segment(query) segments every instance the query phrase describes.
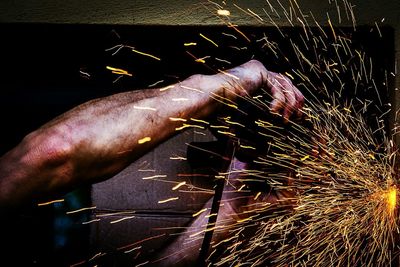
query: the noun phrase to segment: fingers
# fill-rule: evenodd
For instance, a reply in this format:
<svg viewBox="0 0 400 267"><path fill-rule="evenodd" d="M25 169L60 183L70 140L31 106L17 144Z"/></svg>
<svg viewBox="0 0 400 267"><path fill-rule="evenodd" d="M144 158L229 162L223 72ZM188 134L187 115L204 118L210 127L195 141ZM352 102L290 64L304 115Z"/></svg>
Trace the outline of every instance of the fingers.
<svg viewBox="0 0 400 267"><path fill-rule="evenodd" d="M256 60L251 60L241 65L216 75L222 77L229 82L229 86L225 86L225 94L229 99L234 100L237 96L242 97L248 95L254 95L261 87L266 86L272 95L273 99L270 105L271 112L277 113L283 116L286 121L295 118L300 119L303 113L301 112L304 102L304 98L302 94L292 83L289 78L281 74L268 71L262 63Z"/></svg>
<svg viewBox="0 0 400 267"><path fill-rule="evenodd" d="M267 70L266 84L269 88L273 99L270 106L271 112L277 113L283 116L286 121L292 118L301 118L303 113L301 112L304 102L304 97L301 92L297 89L287 77L281 74L275 73Z"/></svg>

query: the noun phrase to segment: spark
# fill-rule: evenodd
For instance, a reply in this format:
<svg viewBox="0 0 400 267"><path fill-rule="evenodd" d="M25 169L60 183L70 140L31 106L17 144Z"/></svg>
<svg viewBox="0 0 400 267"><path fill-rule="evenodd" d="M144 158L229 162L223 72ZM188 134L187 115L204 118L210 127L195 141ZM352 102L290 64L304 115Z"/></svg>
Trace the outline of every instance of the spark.
<svg viewBox="0 0 400 267"><path fill-rule="evenodd" d="M229 64L232 64L230 61L222 59L215 57L215 60Z"/></svg>
<svg viewBox="0 0 400 267"><path fill-rule="evenodd" d="M218 129L229 129L229 127L224 125L212 125L209 127L213 128Z"/></svg>
<svg viewBox="0 0 400 267"><path fill-rule="evenodd" d="M218 44L217 44L212 40L201 33L199 35L203 38L211 43L215 46L218 47Z"/></svg>
<svg viewBox="0 0 400 267"><path fill-rule="evenodd" d="M232 38L236 40L237 38L235 35L222 32L222 35L224 35Z"/></svg>
<svg viewBox="0 0 400 267"><path fill-rule="evenodd" d="M377 29L379 35L382 39L382 34L379 27L377 22L375 22L375 25Z"/></svg>
<svg viewBox="0 0 400 267"><path fill-rule="evenodd" d="M175 122L178 121L186 122L187 120L188 119L180 118L171 117L168 119Z"/></svg>
<svg viewBox="0 0 400 267"><path fill-rule="evenodd" d="M197 119L193 118L189 119L196 122L198 122L203 123L209 125L210 123L204 120Z"/></svg>
<svg viewBox="0 0 400 267"><path fill-rule="evenodd" d="M334 28L330 19L329 18L329 14L327 14L328 18L328 23L330 27L335 40L336 40L336 34Z"/></svg>
<svg viewBox="0 0 400 267"><path fill-rule="evenodd" d="M257 200L258 198L261 194L261 192L258 192L254 198L254 200Z"/></svg>
<svg viewBox="0 0 400 267"><path fill-rule="evenodd" d="M245 39L247 40L245 41L251 42L251 41L243 32L238 29L238 27L237 27L231 23L228 23L228 25L231 29L232 28L237 32Z"/></svg>
<svg viewBox="0 0 400 267"><path fill-rule="evenodd" d="M164 80L160 80L156 82L155 82L152 84L148 85L148 87L154 87L159 84L164 82Z"/></svg>
<svg viewBox="0 0 400 267"><path fill-rule="evenodd" d="M151 141L151 137L145 137L143 138L138 140L138 144L143 144L148 142Z"/></svg>
<svg viewBox="0 0 400 267"><path fill-rule="evenodd" d="M177 185L172 188L172 190L176 190L183 186L184 185L186 185L186 182L184 181L177 184Z"/></svg>
<svg viewBox="0 0 400 267"><path fill-rule="evenodd" d="M66 212L66 214L72 214L84 211L96 209L97 207L95 206L91 206L93 207L88 207L79 209Z"/></svg>
<svg viewBox="0 0 400 267"><path fill-rule="evenodd" d="M125 253L129 253L142 248L142 246L137 246L139 247L135 247L129 250L123 252Z"/></svg>
<svg viewBox="0 0 400 267"><path fill-rule="evenodd" d="M240 145L241 148L248 149L256 150L256 148L252 146L244 145Z"/></svg>
<svg viewBox="0 0 400 267"><path fill-rule="evenodd" d="M194 128L205 129L205 127L203 126L191 124L185 124L185 123L180 127L175 128L176 131L180 131L186 128Z"/></svg>
<svg viewBox="0 0 400 267"><path fill-rule="evenodd" d="M133 52L149 57L155 59L159 61L161 60L160 58L150 54L139 51L135 49L132 49Z"/></svg>
<svg viewBox="0 0 400 267"><path fill-rule="evenodd" d="M84 261L81 261L77 263L71 264L70 267L75 267L86 263L86 260L82 260Z"/></svg>
<svg viewBox="0 0 400 267"><path fill-rule="evenodd" d="M87 222L82 222L82 224L89 224L100 221L100 219L92 219L94 220L85 221Z"/></svg>
<svg viewBox="0 0 400 267"><path fill-rule="evenodd" d="M199 89L187 86L181 85L180 86L180 87L185 89L190 90L201 93L203 93L205 92Z"/></svg>
<svg viewBox="0 0 400 267"><path fill-rule="evenodd" d="M219 69L218 71L223 74L227 76L236 80L240 80L240 78L230 73L223 70L221 70Z"/></svg>
<svg viewBox="0 0 400 267"><path fill-rule="evenodd" d="M119 212L113 212L101 214L97 214L96 217L100 217L100 218L113 216L122 215L132 214L136 212L133 211L123 211Z"/></svg>
<svg viewBox="0 0 400 267"><path fill-rule="evenodd" d="M157 109L152 107L140 106L133 106L134 109L143 110L156 111Z"/></svg>
<svg viewBox="0 0 400 267"><path fill-rule="evenodd" d="M171 160L187 160L187 158L181 156L178 156L174 157L170 157Z"/></svg>
<svg viewBox="0 0 400 267"><path fill-rule="evenodd" d="M193 214L192 213L192 217L196 217L202 213L207 211L209 209L205 208L201 210Z"/></svg>
<svg viewBox="0 0 400 267"><path fill-rule="evenodd" d="M125 70L119 68L115 68L110 66L106 66L106 69L111 70L113 74L117 74L122 75L132 76L132 74Z"/></svg>
<svg viewBox="0 0 400 267"><path fill-rule="evenodd" d="M114 224L122 221L130 219L135 218L135 216L126 216L128 217L124 217L116 220L110 221L110 224Z"/></svg>
<svg viewBox="0 0 400 267"><path fill-rule="evenodd" d="M100 252L98 253L93 256L91 256L93 257L88 260L88 261L92 261L97 258L101 256L105 255L105 253Z"/></svg>
<svg viewBox="0 0 400 267"><path fill-rule="evenodd" d="M152 175L154 176L144 177L141 179L146 180L150 180L158 178L164 178L168 176L166 175Z"/></svg>
<svg viewBox="0 0 400 267"><path fill-rule="evenodd" d="M250 9L248 7L247 11L255 17L262 22L264 21L260 16Z"/></svg>
<svg viewBox="0 0 400 267"><path fill-rule="evenodd" d="M135 265L135 267L138 267L146 265L151 261L145 261L145 262Z"/></svg>
<svg viewBox="0 0 400 267"><path fill-rule="evenodd" d="M184 43L184 46L195 46L198 44L194 42L189 42L191 43Z"/></svg>
<svg viewBox="0 0 400 267"><path fill-rule="evenodd" d="M196 58L195 60L196 62L205 64L207 62L204 60L210 58L210 56L205 56L201 58Z"/></svg>
<svg viewBox="0 0 400 267"><path fill-rule="evenodd" d="M41 206L50 205L50 204L63 202L66 200L64 199L58 199L56 200L49 201L47 202L39 203L36 205Z"/></svg>
<svg viewBox="0 0 400 267"><path fill-rule="evenodd" d="M186 98L173 98L170 100L177 102L183 101L187 101L190 99Z"/></svg>
<svg viewBox="0 0 400 267"><path fill-rule="evenodd" d="M167 234L164 233L159 235L149 237L139 241L126 245L122 246L116 249L119 250L123 250L128 248L137 246L138 244L143 243L147 241L153 240L164 236Z"/></svg>
<svg viewBox="0 0 400 267"><path fill-rule="evenodd" d="M159 200L158 203L161 204L177 200L180 198L178 197L173 197L163 200Z"/></svg>
<svg viewBox="0 0 400 267"><path fill-rule="evenodd" d="M194 131L195 134L201 135L205 136L207 134L202 132L196 131Z"/></svg>
<svg viewBox="0 0 400 267"><path fill-rule="evenodd" d="M160 91L165 91L171 89L175 87L174 85L170 85L162 88L160 88Z"/></svg>
<svg viewBox="0 0 400 267"><path fill-rule="evenodd" d="M217 132L221 134L228 135L229 136L234 137L237 136L233 133L225 131L222 131L218 130Z"/></svg>

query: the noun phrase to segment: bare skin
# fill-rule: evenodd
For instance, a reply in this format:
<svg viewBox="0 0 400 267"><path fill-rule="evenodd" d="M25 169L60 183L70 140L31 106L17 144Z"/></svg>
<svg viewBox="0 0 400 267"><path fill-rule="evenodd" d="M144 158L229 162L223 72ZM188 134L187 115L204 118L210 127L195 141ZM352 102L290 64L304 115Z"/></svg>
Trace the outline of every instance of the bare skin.
<svg viewBox="0 0 400 267"><path fill-rule="evenodd" d="M28 135L14 148L0 158L0 209L5 210L15 209L25 204L44 200L59 196L84 184L91 184L110 178L145 153L178 132L176 128L182 126L182 121L175 121L170 118L197 119L209 117L224 106L218 99L227 99L234 101L243 96L255 94L260 87L268 88L273 98L270 109L288 118L303 105L303 95L284 76L269 71L258 61L252 60L242 65L215 75L194 75L181 82L166 88L127 92L89 101L59 116Z"/></svg>

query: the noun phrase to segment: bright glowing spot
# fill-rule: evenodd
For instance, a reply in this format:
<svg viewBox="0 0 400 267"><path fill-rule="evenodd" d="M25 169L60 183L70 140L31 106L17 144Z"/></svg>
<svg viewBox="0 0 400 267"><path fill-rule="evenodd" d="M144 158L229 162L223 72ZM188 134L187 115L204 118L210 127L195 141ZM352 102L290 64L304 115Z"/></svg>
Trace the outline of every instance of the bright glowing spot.
<svg viewBox="0 0 400 267"><path fill-rule="evenodd" d="M218 15L225 16L229 16L230 15L230 11L228 10L218 10L217 13Z"/></svg>
<svg viewBox="0 0 400 267"><path fill-rule="evenodd" d="M189 42L191 43L184 43L184 46L195 46L198 44L194 42Z"/></svg>
<svg viewBox="0 0 400 267"><path fill-rule="evenodd" d="M141 144L151 141L151 138L149 137L145 137L143 138L138 140L138 144Z"/></svg>
<svg viewBox="0 0 400 267"><path fill-rule="evenodd" d="M395 210L396 206L397 198L397 191L395 187L391 187L393 188L390 188L388 193L387 194L387 201L388 207L390 214L393 214Z"/></svg>

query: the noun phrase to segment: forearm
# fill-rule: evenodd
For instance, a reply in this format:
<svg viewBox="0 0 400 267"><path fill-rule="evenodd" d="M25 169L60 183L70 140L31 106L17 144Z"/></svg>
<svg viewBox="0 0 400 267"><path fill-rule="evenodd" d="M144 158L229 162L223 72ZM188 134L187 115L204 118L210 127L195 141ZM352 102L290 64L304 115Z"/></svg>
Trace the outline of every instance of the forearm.
<svg viewBox="0 0 400 267"><path fill-rule="evenodd" d="M176 128L180 127L183 122L172 118L188 119L205 117L217 108L216 102L210 98L210 94L221 94L221 86L213 91L198 87L198 77L193 77L165 89L157 89L129 92L91 101L75 108L68 112L56 118L30 134L15 148L3 156L0 160L0 207L14 204L18 205L26 199L47 195L51 192L60 192L67 191L83 183L93 183L109 177L120 171L128 164L150 149L177 132Z"/></svg>
<svg viewBox="0 0 400 267"><path fill-rule="evenodd" d="M0 158L0 207L17 206L29 200L52 196L73 189L82 184L89 184L111 177L146 152L177 132L186 121L190 124L190 118L204 119L223 106L222 102L234 101L240 96L251 94L264 84L270 86L271 73L266 70L260 62L250 61L225 73L210 76L202 75L195 75L182 82L166 88L124 93L94 100L79 106L49 122L24 138L20 144ZM275 82L270 89L276 95L275 106L280 108L284 103L283 90L279 90Z"/></svg>

